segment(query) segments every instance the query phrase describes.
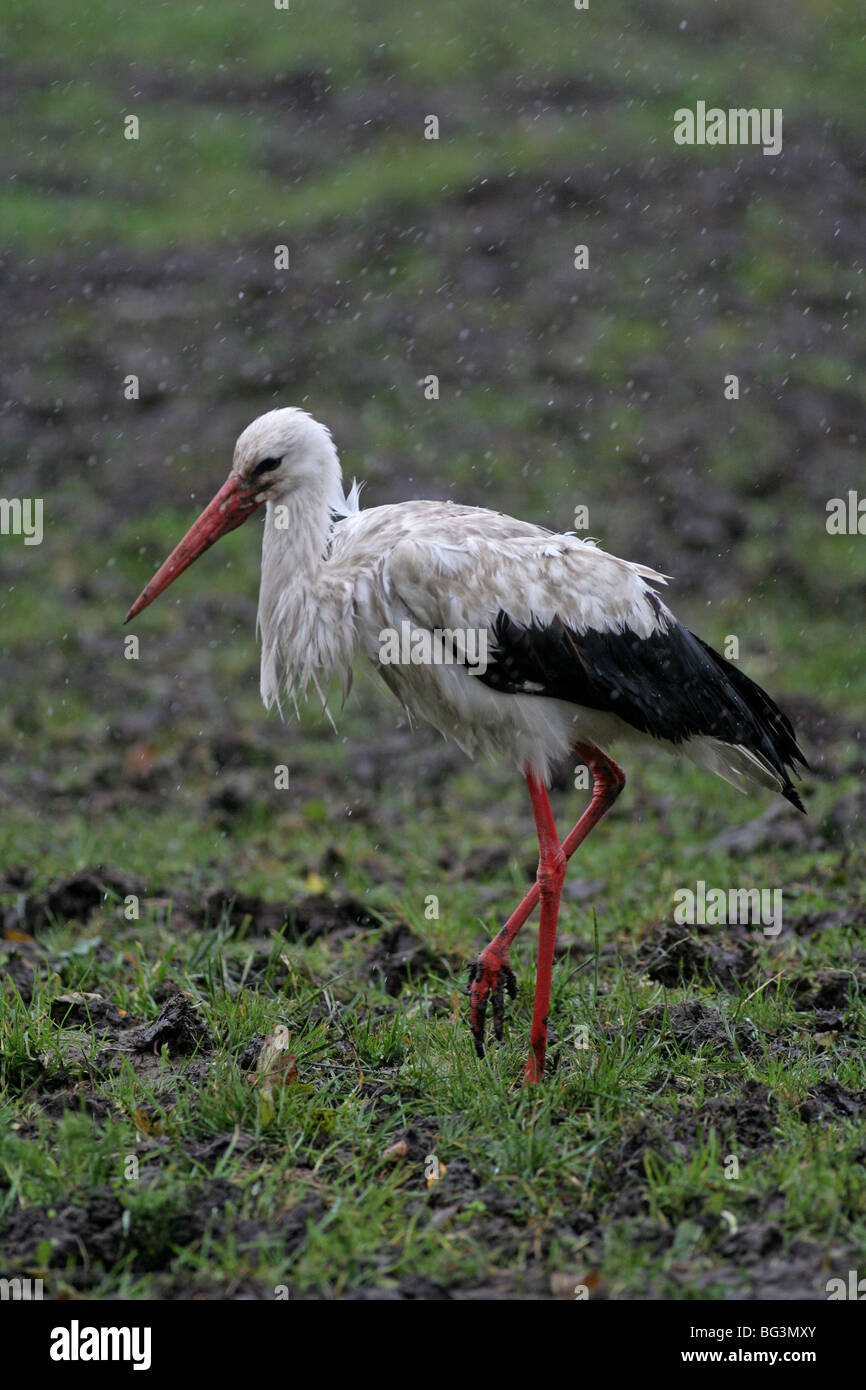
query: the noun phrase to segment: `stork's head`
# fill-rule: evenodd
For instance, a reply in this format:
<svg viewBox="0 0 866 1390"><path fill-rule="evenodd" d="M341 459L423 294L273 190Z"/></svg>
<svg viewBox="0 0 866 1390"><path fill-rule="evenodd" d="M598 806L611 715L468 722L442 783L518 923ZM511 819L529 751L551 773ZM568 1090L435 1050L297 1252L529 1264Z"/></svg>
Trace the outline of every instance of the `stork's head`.
<svg viewBox="0 0 866 1390"><path fill-rule="evenodd" d="M340 498L332 495L335 478L339 486L339 465L330 432L305 411L297 408L283 408L260 416L243 431L237 440L230 478L236 478L239 489L255 497L257 504L285 499L300 489L313 493L325 493L328 501L338 505Z"/></svg>
<svg viewBox="0 0 866 1390"><path fill-rule="evenodd" d="M339 461L329 430L304 411L296 408L285 408L265 413L250 424L238 438L229 477L179 544L150 581L128 613L126 622L143 610L220 537L241 525L250 515L268 502L281 503L303 490L309 497L310 507L339 508L343 500Z"/></svg>

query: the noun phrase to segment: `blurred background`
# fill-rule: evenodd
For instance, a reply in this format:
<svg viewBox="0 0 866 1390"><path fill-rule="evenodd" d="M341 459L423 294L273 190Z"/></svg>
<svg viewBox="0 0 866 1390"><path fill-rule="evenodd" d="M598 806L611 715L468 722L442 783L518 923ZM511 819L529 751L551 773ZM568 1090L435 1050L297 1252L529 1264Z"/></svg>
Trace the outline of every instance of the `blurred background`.
<svg viewBox="0 0 866 1390"><path fill-rule="evenodd" d="M396 3L241 6L230 0L148 7L94 2L77 14L7 3L1 95L4 113L2 412L3 495L45 499L44 544L0 541L0 627L6 696L1 714L5 855L65 870L103 853L150 872L152 851L185 875L203 859L186 818L173 838L152 817L188 802L204 815L279 821L308 836L312 819L268 786L276 751L324 816L360 810L382 778L421 794L432 786L429 759L454 763L432 734L412 744L383 697L363 684L336 742L315 709L283 729L258 706L254 626L259 520L223 543L136 625L141 659L124 660L122 618L131 600L226 475L237 432L274 405L301 404L332 428L347 474L366 480L365 505L413 497L457 497L567 530L582 503L603 546L673 575L672 604L716 646L735 634L745 668L787 702L820 764L832 736L845 771L866 688L861 631L866 578L862 537L827 534L825 505L861 480L864 374L863 277L862 26L853 9L814 0L761 5L628 0L581 11L547 0L496 8L463 0L410 11ZM784 109L783 152L673 145L673 110L698 100ZM217 824L204 857L221 858L227 826ZM740 399L724 399L726 374L738 375ZM589 247L589 269L573 268L578 244ZM424 398L427 375L439 377L439 400ZM438 117L439 140L424 139L426 116ZM289 269L274 268L277 245L288 247ZM138 117L139 139L123 138L128 116ZM124 398L129 375L138 377L139 399ZM304 850L314 869L327 846Z"/></svg>
<svg viewBox="0 0 866 1390"><path fill-rule="evenodd" d="M302 405L332 429L347 476L366 480L363 504L453 496L567 530L584 504L590 533L608 549L674 576L666 598L715 647L736 636L740 662L793 716L814 769L805 785L810 820L659 757L629 762L629 789L568 888L561 951L593 966L604 993L623 954L608 1012L586 1014L618 1035L630 1007L680 980L680 965L647 966L675 886L699 877L783 885L798 933L755 947L730 935L722 965L694 967L707 987L751 990L778 969L810 972L770 1067L788 1070L803 1053L803 1031L844 1027L801 1003L838 977L865 981L862 918L865 537L827 534L827 501L864 488L863 12L824 0L609 0L579 12L566 0L520 3L291 0L291 9L226 0L40 6L4 0L0 91L4 129L0 439L3 497L44 499L43 544L0 536L0 892L5 970L26 1003L36 988L104 990L132 1016L154 1018L173 980L198 1000L223 1048L241 1056L255 1027L306 1026L321 986L354 1008L355 1045L367 1070L381 1076L378 1149L394 1137L388 1098L415 1064L393 997L428 968L435 984L403 997L424 1019L442 1077L471 1064L457 997L463 967L534 870L532 828L519 779L509 767L474 768L429 730L411 734L384 690L359 679L335 736L315 706L283 724L260 708L255 633L260 519L225 539L133 626L139 656L127 660L123 619L131 602L228 473L235 436L255 415L279 405ZM598 1211L623 1243L606 1276L637 1297L684 1287L671 1262L702 1239L698 1223L669 1256L671 1230L706 1197L651 1197L654 1224L615 1204L641 1176L645 1144L618 1152L623 1119L671 1079L622 1081L618 1072L556 1117L573 1145L607 1134L609 1188L591 1194L573 1229L585 1246ZM815 1222L813 1254L786 1265L786 1297L821 1266L823 1233L848 1199L833 1194L834 1142L793 1201L783 1166L754 1180L754 1211L784 1210L788 1239ZM783 152L673 144L674 110L697 103L783 109ZM27 1151L29 1203L56 1204L68 1181L112 1183L120 1130L79 1129L54 1176L46 1176L54 1130ZM304 1257L308 1289L379 1280L406 1228L402 1206L383 1237L346 1207L345 1243L370 1242L357 1264L323 1246ZM474 1110L475 1077L440 1104L470 1118L473 1172L526 1172L522 1131ZM198 1218L187 1196L200 1151L182 1160L172 1205L135 1208L152 1242L145 1269L169 1268L178 1211L200 1232L227 1198L207 1188ZM82 1085L79 1064L40 1052L36 1009L21 1014L12 1094ZM581 1187L582 1172L519 1198L537 1230ZM737 1291L770 1248L762 1237L726 1252ZM191 1132L209 1139L238 1120L204 1097ZM268 939L288 905L304 918L288 959ZM858 1045L849 1037L820 1054L856 1086ZM526 975L503 1067L513 1077L529 1002ZM447 1283L455 1257L444 1226L428 1267ZM571 824L579 802L566 776L557 792L557 812ZM564 971L558 1028L580 1006ZM710 1262L719 1260L716 1208L705 1222ZM142 895L141 920L120 919L127 892ZM474 1261L497 1231L468 1229ZM243 933L282 974L258 972ZM441 918L425 920L427 893L442 895ZM274 788L274 766L289 766L290 792ZM574 269L575 246L589 247L589 269ZM107 1081L86 1103L104 1115ZM728 374L739 377L739 400L723 395ZM72 1235L58 1259L78 1260Z"/></svg>
<svg viewBox="0 0 866 1390"><path fill-rule="evenodd" d="M410 11L396 3L294 5L289 12L227 0L148 7L94 2L73 16L55 7L5 6L2 399L3 495L45 498L45 540L40 549L2 538L0 605L8 694L2 717L5 768L27 800L57 791L56 740L70 755L118 757L137 733L176 744L177 725L255 705L253 620L257 556L251 529L223 544L136 628L146 649L139 663L123 661L120 622L131 598L226 474L236 433L273 405L301 404L333 429L347 473L367 480L365 505L408 497L459 497L566 529L581 502L602 545L675 576L671 598L711 640L738 633L748 669L780 691L848 713L863 707L864 678L858 632L865 586L862 539L827 536L825 503L862 479L863 281L862 25L854 9L815 0L760 5L625 0L582 12L552 0L501 6L448 2ZM698 101L784 108L784 152L673 145L673 110ZM723 399L726 373L739 375L740 400ZM574 270L574 245L589 246L590 269ZM438 375L440 399L424 400L423 378ZM289 247L290 269L274 269L275 245ZM439 141L423 139L426 115L438 116ZM127 375L139 377L139 400L123 398ZM139 140L123 138L128 114L139 118Z"/></svg>
<svg viewBox="0 0 866 1390"><path fill-rule="evenodd" d="M862 613L866 582L862 536L827 534L826 504L861 481L864 373L862 26L853 9L814 0L761 5L630 0L581 11L547 0L501 7L447 2L410 12L401 4L241 6L231 0L149 7L94 2L77 14L7 3L1 95L4 112L2 411L3 495L45 499L43 545L4 535L0 549L0 622L5 696L1 716L5 859L61 872L106 856L146 874L206 875L257 827L293 846L279 873L318 873L333 844L333 817L363 816L386 783L399 809L442 795L437 771L462 772L462 759L425 731L414 741L381 695L362 683L335 741L316 709L282 728L258 706L255 634L259 520L221 544L135 625L141 657L125 660L122 620L128 604L226 475L237 432L274 405L301 404L332 428L347 474L366 480L365 505L412 497L456 497L568 529L578 504L589 507L589 532L609 549L672 574L673 606L718 647L736 635L742 662L795 716L819 773L856 771L864 691ZM672 112L697 101L784 109L783 152L775 159L752 147L675 146ZM230 860L259 886L273 881L273 862ZM292 804L271 786L274 761L292 765ZM724 399L727 374L739 377L739 400ZM589 269L574 269L575 246L589 247ZM275 246L288 247L289 269L275 269ZM427 116L438 117L439 140L424 139ZM439 377L439 399L424 398L428 375Z"/></svg>

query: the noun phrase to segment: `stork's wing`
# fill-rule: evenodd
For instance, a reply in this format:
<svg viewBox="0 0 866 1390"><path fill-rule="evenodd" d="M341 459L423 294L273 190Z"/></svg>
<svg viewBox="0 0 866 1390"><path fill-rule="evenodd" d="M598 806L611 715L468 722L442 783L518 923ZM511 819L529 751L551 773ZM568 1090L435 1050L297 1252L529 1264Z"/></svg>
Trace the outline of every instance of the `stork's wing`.
<svg viewBox="0 0 866 1390"><path fill-rule="evenodd" d="M403 539L390 553L382 578L416 623L431 628L479 627L485 631L489 665L476 678L501 693L545 696L616 715L639 732L680 745L705 740L737 749L739 759L802 809L787 772L806 765L789 720L762 689L677 621L647 582L664 583L664 577L566 535L487 542L473 537L463 546Z"/></svg>
<svg viewBox="0 0 866 1390"><path fill-rule="evenodd" d="M648 568L622 560L574 536L552 534L526 526L527 535L511 534L512 519L501 517L503 535L496 534L497 513L488 512L490 537L470 533L455 539L439 539L433 526L428 539L404 538L391 547L383 563L382 580L384 590L400 600L419 623L430 628L456 626L486 628L491 635L499 613L524 626L552 624L557 617L577 633L628 630L647 637L673 619L648 583L665 584L667 578Z"/></svg>

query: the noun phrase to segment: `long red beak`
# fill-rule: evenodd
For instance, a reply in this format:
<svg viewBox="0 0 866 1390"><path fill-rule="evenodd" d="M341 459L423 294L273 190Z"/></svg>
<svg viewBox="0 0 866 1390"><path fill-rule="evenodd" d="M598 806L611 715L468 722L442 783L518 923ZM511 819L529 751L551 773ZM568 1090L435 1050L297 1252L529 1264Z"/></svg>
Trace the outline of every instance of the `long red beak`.
<svg viewBox="0 0 866 1390"><path fill-rule="evenodd" d="M158 597L180 574L221 537L242 524L260 504L256 499L254 490L241 487L236 477L231 475L144 589L127 614L125 622L129 622Z"/></svg>

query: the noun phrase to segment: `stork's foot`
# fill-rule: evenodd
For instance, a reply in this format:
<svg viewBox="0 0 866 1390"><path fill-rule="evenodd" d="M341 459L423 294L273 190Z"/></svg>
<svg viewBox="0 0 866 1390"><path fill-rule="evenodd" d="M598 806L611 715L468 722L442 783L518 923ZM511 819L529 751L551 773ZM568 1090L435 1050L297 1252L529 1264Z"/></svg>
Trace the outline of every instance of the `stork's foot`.
<svg viewBox="0 0 866 1390"><path fill-rule="evenodd" d="M484 1030L488 1001L492 1002L494 1038L498 1041L502 1041L506 990L512 1000L517 994L517 982L507 954L499 952L489 945L469 967L468 993L470 998L471 1020L471 1029L478 1057L484 1057Z"/></svg>

